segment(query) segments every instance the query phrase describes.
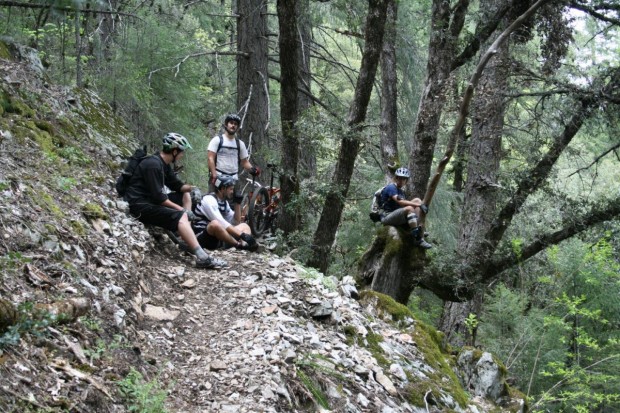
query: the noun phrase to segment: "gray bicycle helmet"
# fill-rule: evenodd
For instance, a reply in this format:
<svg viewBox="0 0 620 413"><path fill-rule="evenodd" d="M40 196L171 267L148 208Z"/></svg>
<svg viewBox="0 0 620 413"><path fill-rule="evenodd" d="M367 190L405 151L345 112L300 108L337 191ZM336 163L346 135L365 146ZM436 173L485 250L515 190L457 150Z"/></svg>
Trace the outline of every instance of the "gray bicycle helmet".
<svg viewBox="0 0 620 413"><path fill-rule="evenodd" d="M184 151L187 149L192 149L192 148L187 139L183 136L177 133L169 133L164 136L163 141L163 152L170 152L175 149L179 149L180 151Z"/></svg>
<svg viewBox="0 0 620 413"><path fill-rule="evenodd" d="M410 177L410 172L407 168L403 167L396 169L395 176L397 177L401 177L409 179Z"/></svg>
<svg viewBox="0 0 620 413"><path fill-rule="evenodd" d="M234 178L227 176L221 176L223 177L218 177L215 183L215 187L216 186L218 190L223 190L221 189L225 188L236 185L235 184L235 182Z"/></svg>
<svg viewBox="0 0 620 413"><path fill-rule="evenodd" d="M228 122L232 121L237 122L238 126L239 125L241 124L241 120L240 116L235 113L230 113L226 115L223 125L227 125Z"/></svg>

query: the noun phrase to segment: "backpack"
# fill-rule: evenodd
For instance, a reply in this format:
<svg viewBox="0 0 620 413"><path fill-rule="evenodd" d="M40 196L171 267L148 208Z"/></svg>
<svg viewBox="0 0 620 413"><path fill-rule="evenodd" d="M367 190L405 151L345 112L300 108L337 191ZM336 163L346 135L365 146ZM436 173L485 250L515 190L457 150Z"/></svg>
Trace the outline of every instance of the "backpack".
<svg viewBox="0 0 620 413"><path fill-rule="evenodd" d="M217 166L217 155L223 146L224 139L222 134L220 133L218 136L220 140L219 139L219 144L216 153L215 163ZM240 152L240 144L239 140L235 135L235 140L237 148L237 154L238 152L237 158L239 158Z"/></svg>
<svg viewBox="0 0 620 413"><path fill-rule="evenodd" d="M124 197L128 189L130 180L141 161L147 157L147 149L146 145L141 148L136 149L133 154L128 158L126 167L119 177L117 178L115 186L117 193L120 198Z"/></svg>
<svg viewBox="0 0 620 413"><path fill-rule="evenodd" d="M379 222L381 219L381 215L383 207L382 192L385 186L376 191L373 196L373 199L371 205L369 216L372 222Z"/></svg>

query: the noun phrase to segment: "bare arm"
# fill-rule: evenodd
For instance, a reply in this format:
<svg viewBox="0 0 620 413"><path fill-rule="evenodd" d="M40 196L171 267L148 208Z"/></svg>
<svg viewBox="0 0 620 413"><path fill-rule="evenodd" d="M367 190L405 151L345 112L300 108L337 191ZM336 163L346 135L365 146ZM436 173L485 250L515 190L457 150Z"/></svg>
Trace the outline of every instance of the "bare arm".
<svg viewBox="0 0 620 413"><path fill-rule="evenodd" d="M211 176L217 176L216 165L215 163L216 159L216 153L212 151L208 151L208 167L211 174Z"/></svg>
<svg viewBox="0 0 620 413"><path fill-rule="evenodd" d="M250 163L249 158L244 158L246 159L241 160L241 164L243 168L247 171L248 171L252 168L252 164Z"/></svg>

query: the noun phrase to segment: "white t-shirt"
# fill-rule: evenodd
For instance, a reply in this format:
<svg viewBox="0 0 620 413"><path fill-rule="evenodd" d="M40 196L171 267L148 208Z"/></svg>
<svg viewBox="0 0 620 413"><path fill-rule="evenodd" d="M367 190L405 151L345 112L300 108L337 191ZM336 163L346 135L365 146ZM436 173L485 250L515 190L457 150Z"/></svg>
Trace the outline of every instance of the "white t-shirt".
<svg viewBox="0 0 620 413"><path fill-rule="evenodd" d="M206 223L217 220L225 229L234 223L234 212L226 200L219 200L213 194L208 194L203 197L199 205L195 206L198 212L207 218L208 222L198 222L203 225L197 225L197 227L204 226L206 229Z"/></svg>
<svg viewBox="0 0 620 413"><path fill-rule="evenodd" d="M216 153L216 169L218 173L237 177L236 176L239 170L239 161L248 158L248 151L243 141L239 140L239 152L238 154L235 138L230 139L224 134L222 134L222 146L218 153L218 149L220 142L220 135L216 135L210 142L208 146L208 151Z"/></svg>

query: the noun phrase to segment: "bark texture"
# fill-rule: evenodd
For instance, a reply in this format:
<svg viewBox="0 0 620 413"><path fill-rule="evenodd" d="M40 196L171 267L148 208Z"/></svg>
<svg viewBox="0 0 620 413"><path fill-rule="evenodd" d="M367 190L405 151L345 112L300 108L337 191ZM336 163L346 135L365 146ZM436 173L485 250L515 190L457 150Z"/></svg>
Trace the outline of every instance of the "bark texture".
<svg viewBox="0 0 620 413"><path fill-rule="evenodd" d="M380 143L382 167L386 176L386 181L390 181L394 171L400 164L397 141L398 131L397 100L397 69L395 45L397 33L396 29L397 21L397 6L395 0L390 0L388 3L386 29L384 34L383 49L381 55L381 88L382 92L381 97L381 138Z"/></svg>
<svg viewBox="0 0 620 413"><path fill-rule="evenodd" d="M267 130L270 120L268 86L267 1L268 0L237 0L237 12L238 16L237 33L237 50L242 53L237 58L237 107L242 109L243 124L240 134L246 143L251 146L253 163L263 166L265 165L262 156L262 148L268 146L267 137Z"/></svg>
<svg viewBox="0 0 620 413"><path fill-rule="evenodd" d="M300 148L296 123L299 115L298 110L298 92L299 50L297 18L296 14L297 8L296 4L297 0L278 0L277 5L279 24L279 44L281 56L280 62L281 80L281 91L280 108L283 138L281 163L282 173L280 180L281 191L284 208L279 219L279 227L287 234L297 229L299 222L299 214L297 209L292 207L291 201L298 190L298 174L299 152Z"/></svg>

